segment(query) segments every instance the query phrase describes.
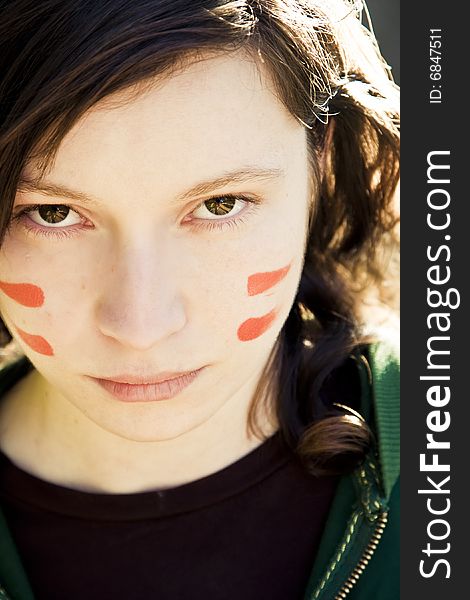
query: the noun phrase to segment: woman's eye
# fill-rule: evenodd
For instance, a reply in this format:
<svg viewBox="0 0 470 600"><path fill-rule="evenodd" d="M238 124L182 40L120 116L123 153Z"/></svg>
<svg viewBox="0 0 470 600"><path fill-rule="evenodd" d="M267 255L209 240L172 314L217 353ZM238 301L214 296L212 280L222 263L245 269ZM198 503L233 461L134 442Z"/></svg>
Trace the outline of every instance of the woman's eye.
<svg viewBox="0 0 470 600"><path fill-rule="evenodd" d="M201 205L192 212L192 216L198 219L211 220L220 220L220 217L229 216L229 217L234 216L240 212L243 209L247 202L242 199L230 196L222 196L204 201Z"/></svg>
<svg viewBox="0 0 470 600"><path fill-rule="evenodd" d="M28 211L28 216L35 224L50 228L72 226L81 223L82 219L78 214L69 207L65 205L41 205L34 210Z"/></svg>

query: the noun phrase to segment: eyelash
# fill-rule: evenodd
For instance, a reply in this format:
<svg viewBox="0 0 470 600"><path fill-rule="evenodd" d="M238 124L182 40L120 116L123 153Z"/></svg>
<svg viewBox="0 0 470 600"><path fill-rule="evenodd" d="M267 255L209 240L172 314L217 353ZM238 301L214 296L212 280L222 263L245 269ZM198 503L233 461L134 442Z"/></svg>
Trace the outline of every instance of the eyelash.
<svg viewBox="0 0 470 600"><path fill-rule="evenodd" d="M249 197L242 195L229 193L207 198L195 207L192 212L201 207L205 202L216 199L231 199L243 201L246 206L238 213L232 217L228 216L227 218L189 221L184 222L192 229L198 231L205 230L203 231L223 230L236 228L246 222L246 218L257 210L262 201L258 198ZM70 238L80 233L83 225L78 224L63 229L56 227L52 228L39 225L30 220L24 219L28 214L46 206L63 206L68 208L81 216L79 212L69 205L65 204L36 204L24 206L13 215L10 222L10 226L16 223L20 223L27 231L30 234L47 238L52 237L58 239Z"/></svg>
<svg viewBox="0 0 470 600"><path fill-rule="evenodd" d="M40 236L48 238L62 239L71 237L78 234L80 231L80 225L76 225L72 226L68 229L42 227L31 220L27 220L27 215L45 206L64 206L77 213L72 207L66 204L37 204L22 206L17 212L12 215L9 226L10 229L15 223L19 223L28 233L38 237Z"/></svg>

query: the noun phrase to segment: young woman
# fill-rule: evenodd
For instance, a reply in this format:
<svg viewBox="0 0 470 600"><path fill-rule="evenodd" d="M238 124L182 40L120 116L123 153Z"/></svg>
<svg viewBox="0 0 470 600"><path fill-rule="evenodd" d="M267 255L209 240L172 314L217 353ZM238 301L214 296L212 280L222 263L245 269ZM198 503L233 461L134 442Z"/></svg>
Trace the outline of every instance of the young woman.
<svg viewBox="0 0 470 600"><path fill-rule="evenodd" d="M6 0L0 4L0 192L1 202L0 311L9 348L16 347L23 356L6 361L1 373L0 434L0 597L21 600L97 598L162 599L394 599L398 597L396 360L390 350L370 337L373 289L385 290L385 249L392 245L396 213L393 200L398 177L397 92L370 33L361 25L356 6L339 0Z"/></svg>

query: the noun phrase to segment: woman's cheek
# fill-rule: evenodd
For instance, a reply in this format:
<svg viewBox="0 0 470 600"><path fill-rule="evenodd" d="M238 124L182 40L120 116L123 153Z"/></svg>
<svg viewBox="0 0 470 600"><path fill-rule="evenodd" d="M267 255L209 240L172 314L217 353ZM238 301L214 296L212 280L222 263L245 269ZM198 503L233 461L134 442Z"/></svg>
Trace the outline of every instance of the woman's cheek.
<svg viewBox="0 0 470 600"><path fill-rule="evenodd" d="M41 287L32 283L25 283L23 282L19 283L4 281L0 280L0 291L2 292L7 296L23 306L34 308L41 307L44 303L44 293Z"/></svg>
<svg viewBox="0 0 470 600"><path fill-rule="evenodd" d="M5 322L18 340L24 347L25 352L30 350L39 356L48 357L61 354L83 334L85 328L84 315L87 299L83 284L84 275L93 276L97 253L94 244L83 244L83 239L61 241L59 245L43 238L33 239L23 234L18 230L13 230L2 247L0 255L0 309L5 316ZM91 290L97 287L89 286Z"/></svg>
<svg viewBox="0 0 470 600"><path fill-rule="evenodd" d="M273 309L269 312L259 317L255 317L249 318L241 323L241 324L238 328L237 333L238 339L243 342L250 341L256 339L266 332L272 325L276 319L278 311Z"/></svg>
<svg viewBox="0 0 470 600"><path fill-rule="evenodd" d="M55 354L55 337L52 320L55 311L51 305L50 283L43 276L49 274L52 278L57 262L57 252L52 256L44 256L43 245L24 236L18 228L13 228L6 237L0 253L0 312L7 326L18 341L25 346L25 351L31 350L38 355L49 357ZM61 260L62 268L64 263L63 255ZM40 272L40 281L36 276Z"/></svg>
<svg viewBox="0 0 470 600"><path fill-rule="evenodd" d="M237 337L242 342L248 342L257 339L270 329L275 323L281 307L278 298L278 294L275 293L286 277L291 269L292 261L287 264L281 266L276 269L268 271L256 271L248 276L246 284L246 293L249 297L262 295L270 298L272 306L268 311L258 315L249 316L239 324L237 331ZM254 305L253 313L257 312Z"/></svg>
<svg viewBox="0 0 470 600"><path fill-rule="evenodd" d="M36 353L46 356L54 356L54 351L51 345L46 338L39 335L29 333L24 331L18 327L15 327L16 332L25 344Z"/></svg>
<svg viewBox="0 0 470 600"><path fill-rule="evenodd" d="M30 350L39 355L46 357L54 356L57 350L56 346L65 344L68 337L73 335L74 324L78 315L74 313L81 304L78 291L74 285L72 290L68 282L59 279L59 285L49 282L28 281L26 278L20 281L12 280L11 274L3 272L0 281L0 309L6 323L12 333L25 347L25 351ZM69 323L69 329L62 327L63 323Z"/></svg>
<svg viewBox="0 0 470 600"><path fill-rule="evenodd" d="M1 304L7 307L2 310L2 314L9 315L8 323L12 330L23 342L27 346L36 353L46 356L54 356L54 351L52 345L43 335L38 334L36 330L44 328L40 325L36 326L32 323L38 319L29 317L36 317L37 312L42 308L46 301L45 293L42 287L33 282L23 281L9 281L2 279L0 281L0 292L3 296ZM8 310L7 304L10 304L10 310Z"/></svg>

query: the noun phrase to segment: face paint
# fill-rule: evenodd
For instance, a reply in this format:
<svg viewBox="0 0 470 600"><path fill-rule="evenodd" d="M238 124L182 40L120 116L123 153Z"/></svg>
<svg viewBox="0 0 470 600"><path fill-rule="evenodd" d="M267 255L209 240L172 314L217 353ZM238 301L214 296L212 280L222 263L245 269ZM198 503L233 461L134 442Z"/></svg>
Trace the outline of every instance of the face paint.
<svg viewBox="0 0 470 600"><path fill-rule="evenodd" d="M286 276L290 269L291 263L282 268L274 271L256 273L248 277L247 286L248 295L252 296L260 294L268 290L278 284ZM238 329L237 334L240 341L249 341L255 339L260 336L269 328L276 318L277 313L274 308L272 311L260 317L248 319L241 324Z"/></svg>
<svg viewBox="0 0 470 600"><path fill-rule="evenodd" d="M249 341L255 339L263 334L271 325L275 319L277 314L276 310L274 309L267 314L257 318L251 318L243 322L238 329L237 334L240 341Z"/></svg>
<svg viewBox="0 0 470 600"><path fill-rule="evenodd" d="M291 266L290 264L278 270L267 272L256 273L248 277L247 289L249 296L257 295L266 291L281 281L287 274Z"/></svg>
<svg viewBox="0 0 470 600"><path fill-rule="evenodd" d="M35 285L26 283L11 283L0 281L0 290L4 292L8 296L23 306L32 307L40 307L44 302L44 294L41 288Z"/></svg>
<svg viewBox="0 0 470 600"><path fill-rule="evenodd" d="M40 336L27 333L20 329L16 328L17 331L22 340L31 348L35 351L41 354L48 356L52 356L54 353L52 348L48 342L44 338Z"/></svg>

